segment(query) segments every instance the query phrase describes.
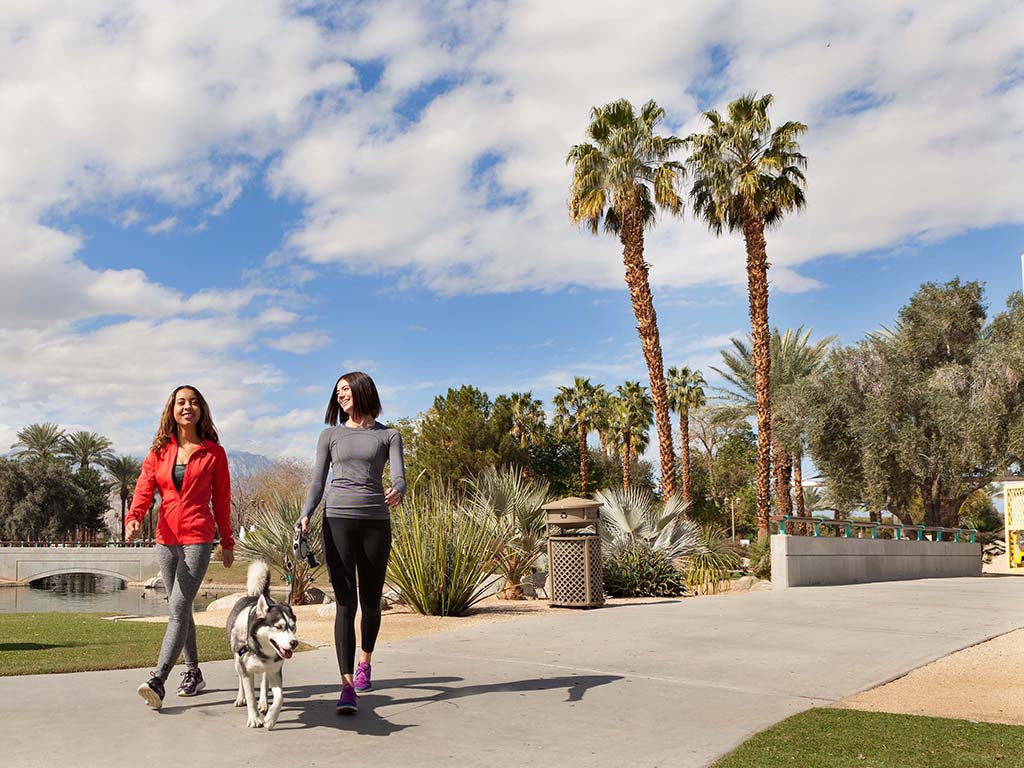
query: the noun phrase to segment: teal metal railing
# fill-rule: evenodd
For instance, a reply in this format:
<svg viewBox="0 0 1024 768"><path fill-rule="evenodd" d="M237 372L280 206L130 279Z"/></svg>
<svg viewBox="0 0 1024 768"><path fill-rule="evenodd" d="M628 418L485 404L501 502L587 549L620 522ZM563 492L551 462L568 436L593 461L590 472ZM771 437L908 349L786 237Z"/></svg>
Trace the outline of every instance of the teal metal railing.
<svg viewBox="0 0 1024 768"><path fill-rule="evenodd" d="M961 542L967 536L969 543L975 543L978 533L978 529L936 527L905 525L901 523L891 524L842 520L834 520L826 518L787 516L771 516L770 521L777 523L780 535L791 535L787 527L793 524L810 524L813 537L822 536L822 526L830 526L836 529L836 537L849 538L863 538L865 531L869 534L871 539L878 539L880 531L892 531L892 537L897 540L936 541L945 541ZM853 535L854 530L858 530L858 536ZM931 539L925 535L932 532Z"/></svg>

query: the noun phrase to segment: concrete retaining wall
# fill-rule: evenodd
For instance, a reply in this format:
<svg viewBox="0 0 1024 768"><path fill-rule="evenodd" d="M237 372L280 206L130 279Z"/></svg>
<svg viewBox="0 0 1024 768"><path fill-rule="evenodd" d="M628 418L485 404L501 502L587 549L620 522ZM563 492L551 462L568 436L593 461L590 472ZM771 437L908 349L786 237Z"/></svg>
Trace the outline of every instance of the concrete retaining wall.
<svg viewBox="0 0 1024 768"><path fill-rule="evenodd" d="M980 576L982 571L981 544L966 543L797 536L775 534L771 537L772 583L775 589L799 586L832 585L944 577Z"/></svg>

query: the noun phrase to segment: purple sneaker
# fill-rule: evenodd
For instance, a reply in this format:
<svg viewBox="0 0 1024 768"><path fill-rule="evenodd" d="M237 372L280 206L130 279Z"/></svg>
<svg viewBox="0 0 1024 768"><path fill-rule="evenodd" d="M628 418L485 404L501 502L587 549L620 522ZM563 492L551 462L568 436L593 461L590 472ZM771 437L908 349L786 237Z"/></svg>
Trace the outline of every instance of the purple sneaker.
<svg viewBox="0 0 1024 768"><path fill-rule="evenodd" d="M354 678L354 688L356 692L364 692L372 689L371 674L371 663L361 662L357 666Z"/></svg>
<svg viewBox="0 0 1024 768"><path fill-rule="evenodd" d="M357 711L357 697L355 689L350 684L344 684L338 701L336 705L336 712L339 714L354 715Z"/></svg>

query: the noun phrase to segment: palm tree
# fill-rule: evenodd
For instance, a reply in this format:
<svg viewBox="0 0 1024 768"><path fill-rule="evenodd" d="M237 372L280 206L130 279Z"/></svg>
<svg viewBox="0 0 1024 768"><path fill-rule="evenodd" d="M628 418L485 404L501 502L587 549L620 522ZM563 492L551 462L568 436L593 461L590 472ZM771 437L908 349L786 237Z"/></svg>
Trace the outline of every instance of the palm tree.
<svg viewBox="0 0 1024 768"><path fill-rule="evenodd" d="M608 391L601 390L597 397L598 401L597 412L592 422L592 426L598 435L601 453L607 456L611 456L615 454L616 445L619 433L615 422L615 399Z"/></svg>
<svg viewBox="0 0 1024 768"><path fill-rule="evenodd" d="M587 447L587 436L599 411L601 400L600 394L603 390L603 384L591 385L589 378L575 377L573 387L559 387L554 399L556 411L556 425L564 433L576 432L580 456L581 494L587 495L589 466Z"/></svg>
<svg viewBox="0 0 1024 768"><path fill-rule="evenodd" d="M17 441L11 445L16 457L23 460L55 460L59 458L63 444L64 430L54 423L34 423L17 432Z"/></svg>
<svg viewBox="0 0 1024 768"><path fill-rule="evenodd" d="M689 508L692 502L689 445L689 409L705 406L706 402L704 387L706 383L700 371L692 371L686 366L680 368L670 367L667 373L666 384L670 408L679 414L680 419L682 492L685 505Z"/></svg>
<svg viewBox="0 0 1024 768"><path fill-rule="evenodd" d="M534 399L531 392L513 392L508 397L509 405L512 421L511 434L521 448L525 448L536 442L543 432L546 422L546 418L542 401L538 399Z"/></svg>
<svg viewBox="0 0 1024 768"><path fill-rule="evenodd" d="M658 433L663 492L666 499L675 492L674 452L663 373L662 353L656 315L648 277L649 266L644 259L644 230L654 225L657 207L679 216L683 209L683 199L677 191L684 174L684 165L668 158L684 143L678 137L655 135L655 128L665 113L654 101L647 102L637 115L629 100L622 99L592 110L587 133L592 142L572 146L566 161L574 165L569 206L571 221L585 224L597 235L602 225L607 233L617 236L622 245L626 280L648 371Z"/></svg>
<svg viewBox="0 0 1024 768"><path fill-rule="evenodd" d="M767 262L765 229L779 223L787 212L803 208L806 159L800 152L797 138L807 129L803 123L788 121L773 131L767 113L773 99L769 93L759 98L750 93L730 103L726 120L714 109L703 114L710 125L706 133L689 135L686 142L691 151L687 164L694 178L691 195L694 212L718 235L725 229L743 232L746 246L749 305L753 341L758 438L757 511L759 541L767 538L770 494L771 411L769 389L770 367Z"/></svg>
<svg viewBox="0 0 1024 768"><path fill-rule="evenodd" d="M638 455L647 447L649 430L653 417L653 403L646 387L635 381L627 381L618 387L614 405L614 424L618 428L621 438L623 469L623 486L628 489L631 482L630 470L634 451Z"/></svg>
<svg viewBox="0 0 1024 768"><path fill-rule="evenodd" d="M109 457L104 462L104 466L115 482L115 487L118 488L121 501L121 541L125 540L125 524L127 503L133 495L133 491L141 470L141 462L130 456L124 455L115 457Z"/></svg>
<svg viewBox="0 0 1024 768"><path fill-rule="evenodd" d="M85 468L94 462L102 465L109 459L113 457L112 444L109 439L91 431L78 431L64 436L61 451L61 455L73 463L77 463L80 468Z"/></svg>
<svg viewBox="0 0 1024 768"><path fill-rule="evenodd" d="M773 414L772 423L773 436L771 444L776 472L776 509L779 514L792 514L790 494L791 482L790 472L802 459L803 436L806 428L802 416L802 391L808 380L826 365L828 349L836 337L826 337L812 343L810 339L812 331L801 327L794 331L788 328L782 335L777 328L771 333L770 354L774 361L769 383L769 398ZM747 340L732 339L733 350L721 352L726 370L714 369L734 388L726 394L744 415L753 415L757 408L757 388L755 354L748 336ZM798 492L798 514L803 495Z"/></svg>

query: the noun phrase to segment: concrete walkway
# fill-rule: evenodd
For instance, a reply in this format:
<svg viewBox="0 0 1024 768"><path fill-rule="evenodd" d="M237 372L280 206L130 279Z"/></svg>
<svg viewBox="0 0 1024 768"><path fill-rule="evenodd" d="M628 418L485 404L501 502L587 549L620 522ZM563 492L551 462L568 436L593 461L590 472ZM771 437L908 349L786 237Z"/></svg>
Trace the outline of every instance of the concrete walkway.
<svg viewBox="0 0 1024 768"><path fill-rule="evenodd" d="M161 713L148 711L133 691L146 673L129 671L0 678L0 733L5 765L74 767L183 765L194 766L436 766L704 766L760 730L796 712L828 703L881 683L954 651L1024 625L1024 579L987 577L783 590L543 615L394 642L377 648L374 692L360 696L360 715L343 719L332 712L337 691L333 648L301 654L286 665L286 704L276 731L246 730L244 712L231 706L236 686L231 661L203 665L209 688L194 699L177 699L171 692Z"/></svg>

